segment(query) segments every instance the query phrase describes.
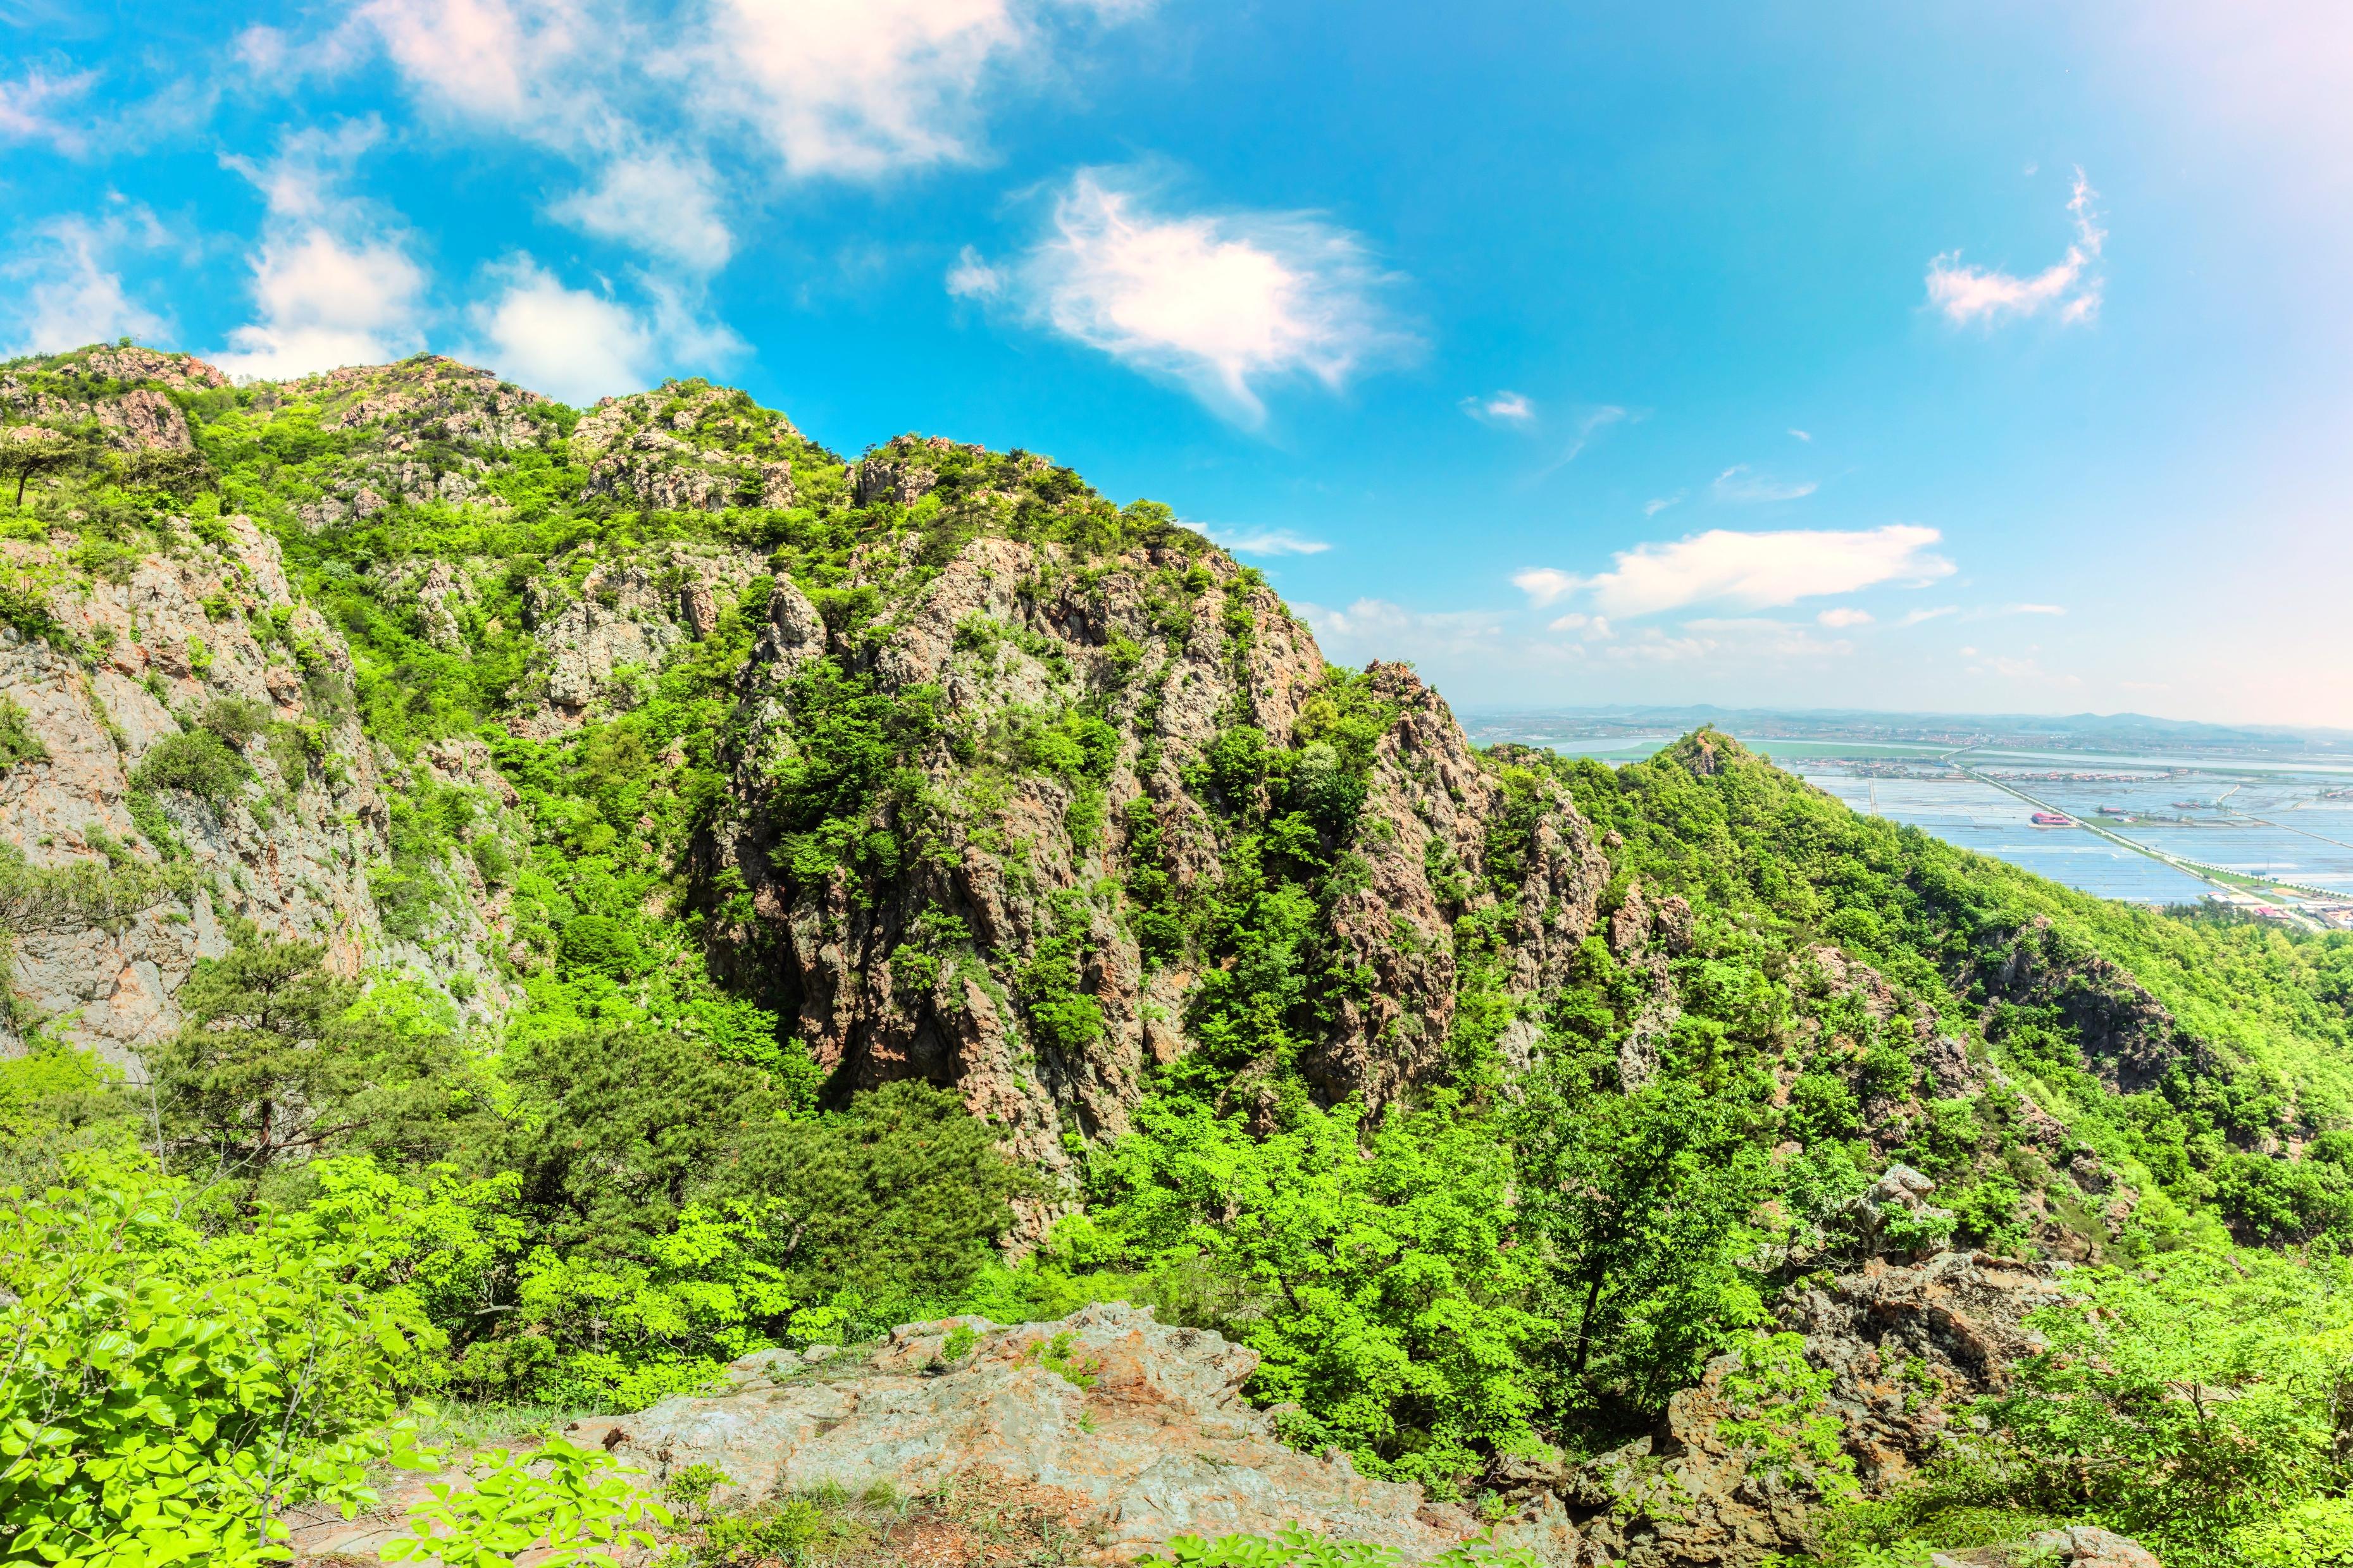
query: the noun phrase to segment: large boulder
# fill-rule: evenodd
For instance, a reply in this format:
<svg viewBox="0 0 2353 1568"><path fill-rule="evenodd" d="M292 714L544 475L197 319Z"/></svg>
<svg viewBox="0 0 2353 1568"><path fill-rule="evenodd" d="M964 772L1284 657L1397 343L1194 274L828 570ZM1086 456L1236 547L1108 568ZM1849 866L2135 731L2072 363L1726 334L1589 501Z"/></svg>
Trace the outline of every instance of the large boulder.
<svg viewBox="0 0 2353 1568"><path fill-rule="evenodd" d="M586 1418L570 1433L575 1441L600 1443L656 1483L700 1463L730 1478L712 1500L732 1509L811 1489L838 1487L855 1496L881 1482L907 1496L933 1495L957 1479L1050 1489L1084 1503L1083 1523L1102 1561L1129 1559L1179 1534L1264 1533L1294 1522L1337 1539L1378 1542L1421 1559L1469 1535L1473 1522L1455 1510L1428 1507L1419 1488L1363 1478L1336 1449L1319 1458L1283 1447L1269 1416L1249 1406L1239 1391L1259 1364L1257 1353L1209 1331L1159 1324L1149 1310L1109 1302L1088 1307L1059 1322L1003 1327L973 1317L903 1326L874 1352L811 1363L789 1351L765 1351L735 1363L723 1394L675 1397L635 1416Z"/></svg>

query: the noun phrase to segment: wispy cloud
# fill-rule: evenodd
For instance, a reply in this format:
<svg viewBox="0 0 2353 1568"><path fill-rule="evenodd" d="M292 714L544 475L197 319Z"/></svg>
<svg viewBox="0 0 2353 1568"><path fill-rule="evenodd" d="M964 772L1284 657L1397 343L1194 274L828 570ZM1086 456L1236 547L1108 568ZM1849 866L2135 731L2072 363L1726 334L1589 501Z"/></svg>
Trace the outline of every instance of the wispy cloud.
<svg viewBox="0 0 2353 1568"><path fill-rule="evenodd" d="M1959 607L1952 605L1914 609L1906 613L1895 625L1900 628L1913 626L1936 619L1955 615Z"/></svg>
<svg viewBox="0 0 2353 1568"><path fill-rule="evenodd" d="M162 318L130 296L115 262L118 253L127 250L155 250L170 239L149 208L117 199L96 216L67 215L33 226L20 235L10 258L0 264L0 278L10 283L5 353L64 350L125 335L151 338L164 330Z"/></svg>
<svg viewBox="0 0 2353 1568"><path fill-rule="evenodd" d="M61 153L80 152L87 139L82 130L57 115L56 109L80 100L97 79L97 73L88 71L57 77L34 68L13 80L0 82L0 142L46 142Z"/></svg>
<svg viewBox="0 0 2353 1568"><path fill-rule="evenodd" d="M2080 167L2076 168L2068 206L2076 237L2060 261L2030 278L1960 263L1958 250L1940 255L1931 261L1926 279L1928 301L1956 325L2030 317L2052 310L2062 322L2080 325L2096 318L2105 286L2101 263L2105 237L2092 205L2096 195Z"/></svg>
<svg viewBox="0 0 2353 1568"><path fill-rule="evenodd" d="M2068 614L2064 606L2042 603L2013 603L2002 605L1977 606L1964 612L1961 618L1969 622L2020 616L2059 616Z"/></svg>
<svg viewBox="0 0 2353 1568"><path fill-rule="evenodd" d="M1669 543L1646 543L1616 554L1612 570L1585 578L1549 567L1524 570L1512 579L1539 606L1576 592L1589 593L1594 608L1614 617L1643 616L1701 604L1720 603L1749 609L1780 606L1809 597L1850 593L1885 584L1923 584L1953 574L1954 564L1929 550L1941 537L1936 530L1918 525L1894 524L1863 531L1794 531L1755 532L1714 530Z"/></svg>
<svg viewBox="0 0 2353 1568"><path fill-rule="evenodd" d="M1629 410L1620 405L1604 405L1587 409L1578 419L1574 435L1568 445L1555 460L1539 472L1539 479L1578 458L1599 431L1628 418Z"/></svg>
<svg viewBox="0 0 2353 1568"><path fill-rule="evenodd" d="M422 347L427 273L409 255L407 230L387 212L344 195L342 188L357 159L381 138L381 127L372 121L293 133L267 164L233 157L226 161L262 190L269 208L259 246L249 259L257 319L229 333L229 350L216 356L222 368L237 374L278 378L396 358Z"/></svg>
<svg viewBox="0 0 2353 1568"><path fill-rule="evenodd" d="M1757 473L1746 465L1736 465L1723 471L1712 483L1709 493L1717 500L1733 504L1751 504L1787 501L1803 498L1819 489L1817 481L1780 479Z"/></svg>
<svg viewBox="0 0 2353 1568"><path fill-rule="evenodd" d="M1654 627L1609 647L1604 656L1611 661L1634 664L1701 663L1716 660L1750 665L1762 661L1816 660L1850 655L1854 646L1845 638L1822 638L1804 625L1768 618L1702 618L1688 621L1672 631Z"/></svg>
<svg viewBox="0 0 2353 1568"><path fill-rule="evenodd" d="M671 266L707 272L733 254L735 213L770 200L778 179L876 182L913 170L985 161L988 111L1001 100L1050 81L1056 60L1092 29L1147 12L1151 0L713 0L683 8L652 0L358 0L321 28L252 26L239 36L238 50L254 81L275 86L303 76L335 76L380 56L445 129L516 137L576 164L583 184L548 207L551 216ZM666 223L634 221L666 182L676 203Z"/></svg>
<svg viewBox="0 0 2353 1568"><path fill-rule="evenodd" d="M1483 396L1475 395L1463 398L1459 405L1468 416L1482 422L1525 426L1535 418L1535 408L1530 399L1519 392L1502 390Z"/></svg>
<svg viewBox="0 0 2353 1568"><path fill-rule="evenodd" d="M670 148L654 147L615 157L597 172L595 184L553 203L548 215L577 230L628 245L695 273L710 273L723 266L733 253L734 237L722 213L723 200L712 165L701 156Z"/></svg>
<svg viewBox="0 0 2353 1568"><path fill-rule="evenodd" d="M1166 213L1159 210L1150 179L1132 168L1079 171L1054 203L1050 234L1016 264L1001 268L968 253L951 275L950 289L971 298L1006 298L1038 323L1152 375L1176 382L1225 417L1253 426L1264 419L1263 390L1271 383L1303 377L1335 390L1363 368L1412 351L1418 344L1393 319L1383 297L1391 282L1361 238L1310 213Z"/></svg>
<svg viewBox="0 0 2353 1568"><path fill-rule="evenodd" d="M1790 437L1803 443L1810 443L1814 437L1809 432L1800 428L1790 427L1788 432Z"/></svg>
<svg viewBox="0 0 2353 1568"><path fill-rule="evenodd" d="M1328 542L1302 536L1289 530L1256 528L1229 529L1208 528L1204 530L1208 536L1232 553L1261 556L1307 555L1325 552L1332 548Z"/></svg>
<svg viewBox="0 0 2353 1568"><path fill-rule="evenodd" d="M957 262L945 276L945 288L952 297L984 301L997 298L1005 291L1006 279L1002 272L987 264L975 247L967 245L961 247Z"/></svg>
<svg viewBox="0 0 2353 1568"><path fill-rule="evenodd" d="M1672 496L1652 499L1644 504L1643 513L1646 518L1655 517L1658 513L1679 504L1685 499L1688 492L1680 490Z"/></svg>
<svg viewBox="0 0 2353 1568"><path fill-rule="evenodd" d="M1973 661L1967 668L1969 674L1982 676L1989 675L2019 683L2060 688L2080 687L2083 683L2079 675L2049 671L2033 657L1981 652L1974 648L1962 648L1961 654Z"/></svg>
<svg viewBox="0 0 2353 1568"><path fill-rule="evenodd" d="M1381 599L1361 598L1340 609L1302 602L1296 607L1314 631L1326 657L1345 664L1360 664L1371 658L1492 657L1504 646L1503 616L1493 611L1421 612Z"/></svg>
<svg viewBox="0 0 2353 1568"><path fill-rule="evenodd" d="M1828 628L1843 629L1870 625L1875 619L1869 611L1852 606L1836 606L1821 611L1816 618L1819 624Z"/></svg>

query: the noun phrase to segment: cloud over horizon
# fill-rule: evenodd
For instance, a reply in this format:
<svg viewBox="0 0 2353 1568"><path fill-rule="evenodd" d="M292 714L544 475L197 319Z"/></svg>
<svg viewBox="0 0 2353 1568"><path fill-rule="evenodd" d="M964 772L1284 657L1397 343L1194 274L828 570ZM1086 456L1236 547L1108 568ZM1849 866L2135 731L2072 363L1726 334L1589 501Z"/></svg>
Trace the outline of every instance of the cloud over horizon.
<svg viewBox="0 0 2353 1568"><path fill-rule="evenodd" d="M1548 567L1524 570L1512 579L1539 608L1575 593L1584 593L1600 614L1623 619L1714 602L1746 609L1778 607L1809 597L1847 593L1889 584L1920 585L1954 574L1954 563L1928 550L1941 539L1938 530L1913 524L1891 524L1877 529L1846 531L1813 530L1749 532L1716 529L1671 542L1647 542L1615 554L1613 570L1586 577Z"/></svg>

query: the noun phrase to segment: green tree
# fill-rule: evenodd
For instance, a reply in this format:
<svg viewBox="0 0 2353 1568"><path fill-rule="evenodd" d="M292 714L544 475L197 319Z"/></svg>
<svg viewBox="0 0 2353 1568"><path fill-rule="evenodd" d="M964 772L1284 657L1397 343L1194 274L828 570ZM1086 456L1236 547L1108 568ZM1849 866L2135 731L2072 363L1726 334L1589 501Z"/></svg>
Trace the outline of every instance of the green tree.
<svg viewBox="0 0 2353 1568"><path fill-rule="evenodd" d="M453 1037L432 1026L404 1027L362 1004L363 987L326 972L320 944L283 941L239 921L229 954L198 963L177 995L185 1021L176 1035L147 1053L146 1061L168 1149L175 1163L201 1158L230 1177L257 1181L280 1162L348 1149L369 1149L404 1162L421 1162L447 1152L459 1122L480 1110L480 1100Z"/></svg>
<svg viewBox="0 0 2353 1568"><path fill-rule="evenodd" d="M1138 1109L1138 1132L1101 1157L1091 1213L1056 1233L1066 1264L1142 1269L1174 1314L1235 1334L1261 1354L1253 1396L1302 1406L1286 1434L1299 1442L1347 1447L1368 1469L1447 1488L1490 1452L1529 1448L1538 1391L1525 1373L1546 1326L1529 1309L1539 1279L1510 1202L1511 1163L1493 1127L1443 1094L1426 1110L1394 1113L1368 1131L1356 1106L1295 1108L1282 1130L1255 1140L1240 1119L1161 1099Z"/></svg>
<svg viewBox="0 0 2353 1568"><path fill-rule="evenodd" d="M1565 1376L1584 1396L1653 1412L1757 1315L1761 1303L1733 1261L1748 1215L1765 1192L1769 1168L1751 1137L1749 1114L1736 1095L1672 1068L1631 1094L1619 1090L1615 1060L1603 1052L1568 1053L1532 1079L1515 1118L1523 1222L1547 1249Z"/></svg>
<svg viewBox="0 0 2353 1568"><path fill-rule="evenodd" d="M854 1294L880 1317L950 1307L987 1264L1013 1221L1011 1199L1039 1193L1039 1183L1007 1158L1000 1131L975 1118L954 1093L911 1079L857 1097L846 1110L804 1121L771 1121L749 1129L735 1160L722 1173L714 1189L720 1195L765 1204L766 1254L805 1300L820 1301L843 1291Z"/></svg>

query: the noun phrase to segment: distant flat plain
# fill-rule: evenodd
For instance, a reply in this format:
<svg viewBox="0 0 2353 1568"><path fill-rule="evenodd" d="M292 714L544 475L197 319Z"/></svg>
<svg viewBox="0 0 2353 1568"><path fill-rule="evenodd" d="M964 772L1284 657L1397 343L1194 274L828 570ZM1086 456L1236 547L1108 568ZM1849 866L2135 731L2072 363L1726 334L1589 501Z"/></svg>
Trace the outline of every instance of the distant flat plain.
<svg viewBox="0 0 2353 1568"><path fill-rule="evenodd" d="M2278 879L2353 895L2353 739L2327 731L2274 731L2005 716L1805 714L1658 710L1465 713L1465 722L1481 743L1515 741L1619 765L1648 756L1705 721L1847 804L2099 896L2159 905L2191 902L2214 890L2212 884L2082 828L2037 826L2032 805L1982 779L1998 779L2070 816L2095 821L2153 848L2255 878Z"/></svg>

